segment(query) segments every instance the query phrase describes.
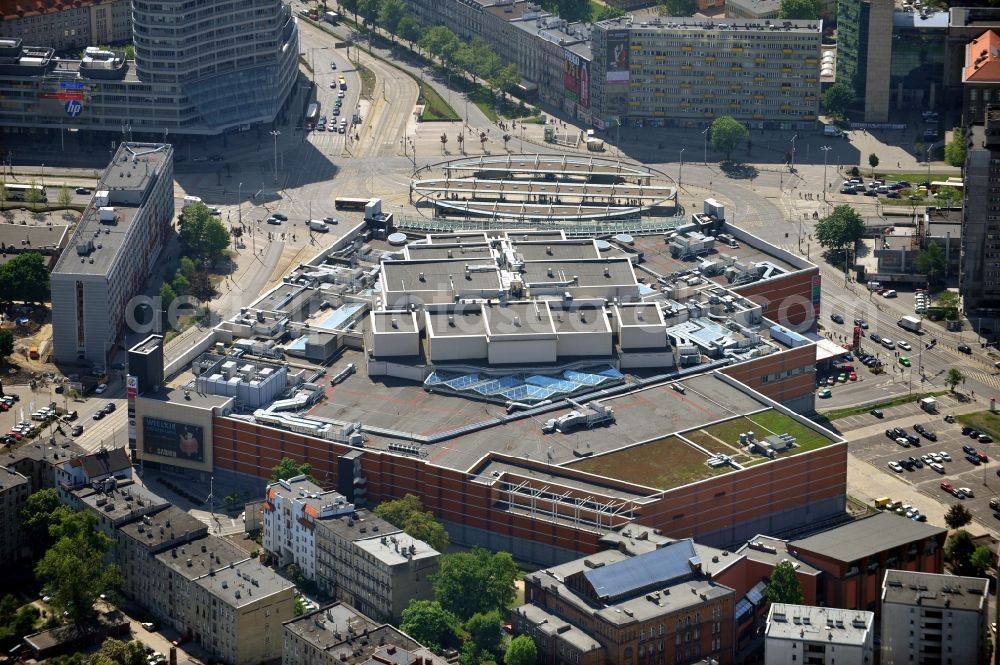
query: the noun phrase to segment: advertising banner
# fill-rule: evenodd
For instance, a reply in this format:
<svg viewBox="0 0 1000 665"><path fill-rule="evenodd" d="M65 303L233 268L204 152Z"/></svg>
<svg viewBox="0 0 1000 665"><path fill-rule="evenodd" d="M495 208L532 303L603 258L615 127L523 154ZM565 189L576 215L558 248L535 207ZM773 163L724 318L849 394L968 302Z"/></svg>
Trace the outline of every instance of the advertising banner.
<svg viewBox="0 0 1000 665"><path fill-rule="evenodd" d="M569 51L564 51L564 93L565 97L574 101L578 101L580 96L580 60L579 56Z"/></svg>
<svg viewBox="0 0 1000 665"><path fill-rule="evenodd" d="M606 49L606 83L608 88L627 88L629 81L629 30L616 30L607 32Z"/></svg>
<svg viewBox="0 0 1000 665"><path fill-rule="evenodd" d="M204 444L203 427L175 422L152 417L144 416L143 423L144 450L147 454L198 462L204 461Z"/></svg>
<svg viewBox="0 0 1000 665"><path fill-rule="evenodd" d="M137 444L136 431L135 406L135 400L138 390L138 378L132 375L128 375L126 380L128 412L128 439L130 448L135 449Z"/></svg>

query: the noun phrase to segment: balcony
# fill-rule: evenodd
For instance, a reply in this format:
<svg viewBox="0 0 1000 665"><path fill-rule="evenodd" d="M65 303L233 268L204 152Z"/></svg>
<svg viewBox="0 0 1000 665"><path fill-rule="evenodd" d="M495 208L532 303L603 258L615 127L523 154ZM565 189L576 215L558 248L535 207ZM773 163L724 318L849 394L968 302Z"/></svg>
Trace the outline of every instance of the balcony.
<svg viewBox="0 0 1000 665"><path fill-rule="evenodd" d="M744 50L742 47L731 47L730 49L730 53L735 54L742 54Z"/></svg>
<svg viewBox="0 0 1000 665"><path fill-rule="evenodd" d="M784 74L791 74L793 69L789 66L783 66L780 71Z"/></svg>
<svg viewBox="0 0 1000 665"><path fill-rule="evenodd" d="M785 55L790 55L793 53L793 49L789 47L786 47L782 48L782 53Z"/></svg>
<svg viewBox="0 0 1000 665"><path fill-rule="evenodd" d="M710 55L705 57L705 61L709 63L713 63L716 62L717 58L718 57Z"/></svg>
<svg viewBox="0 0 1000 665"><path fill-rule="evenodd" d="M812 114L806 114L802 116L801 115L801 119L805 121L815 121L818 117Z"/></svg>
<svg viewBox="0 0 1000 665"><path fill-rule="evenodd" d="M764 114L760 112L755 112L752 117L755 119L760 120L764 119Z"/></svg>
<svg viewBox="0 0 1000 665"><path fill-rule="evenodd" d="M692 65L688 64L682 64L679 68L680 71L684 73L689 73L693 70Z"/></svg>
<svg viewBox="0 0 1000 665"><path fill-rule="evenodd" d="M814 57L807 57L805 60L806 64L808 64L813 65L818 64L818 59Z"/></svg>
<svg viewBox="0 0 1000 665"><path fill-rule="evenodd" d="M762 75L758 75L753 78L753 82L761 83L766 81L766 77Z"/></svg>
<svg viewBox="0 0 1000 665"><path fill-rule="evenodd" d="M815 84L818 80L817 78L813 77L808 77L804 79L805 82L809 84Z"/></svg>
<svg viewBox="0 0 1000 665"><path fill-rule="evenodd" d="M691 46L682 46L680 50L684 53L689 53L693 50Z"/></svg>
<svg viewBox="0 0 1000 665"><path fill-rule="evenodd" d="M731 72L734 73L739 73L743 71L743 69L741 65L732 65L731 68Z"/></svg>
<svg viewBox="0 0 1000 665"><path fill-rule="evenodd" d="M766 58L762 57L756 57L753 61L757 64L765 64L766 62Z"/></svg>
<svg viewBox="0 0 1000 665"><path fill-rule="evenodd" d="M710 73L706 75L702 78L706 81L715 81L716 79L715 75Z"/></svg>
<svg viewBox="0 0 1000 665"><path fill-rule="evenodd" d="M711 111L705 111L702 115L706 118L710 118L714 117L714 113Z"/></svg>

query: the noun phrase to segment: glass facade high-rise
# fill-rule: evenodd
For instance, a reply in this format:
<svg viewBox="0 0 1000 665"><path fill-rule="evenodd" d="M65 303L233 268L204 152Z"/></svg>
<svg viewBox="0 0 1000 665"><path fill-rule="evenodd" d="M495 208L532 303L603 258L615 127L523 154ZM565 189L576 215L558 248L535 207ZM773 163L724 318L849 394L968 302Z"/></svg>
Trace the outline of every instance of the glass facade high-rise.
<svg viewBox="0 0 1000 665"><path fill-rule="evenodd" d="M870 4L862 0L839 0L837 18L837 55L836 78L837 82L847 84L853 89L856 100L863 100L865 93L865 72L867 65L867 52Z"/></svg>
<svg viewBox="0 0 1000 665"><path fill-rule="evenodd" d="M291 93L298 70L298 28L290 7L279 0L161 0L154 2L135 0L132 4L132 29L136 60L127 62L122 51L90 49L83 61L56 60L50 47L21 45L20 40L1 40L0 95L6 102L0 109L0 125L13 132L21 128L55 128L212 135L273 122Z"/></svg>

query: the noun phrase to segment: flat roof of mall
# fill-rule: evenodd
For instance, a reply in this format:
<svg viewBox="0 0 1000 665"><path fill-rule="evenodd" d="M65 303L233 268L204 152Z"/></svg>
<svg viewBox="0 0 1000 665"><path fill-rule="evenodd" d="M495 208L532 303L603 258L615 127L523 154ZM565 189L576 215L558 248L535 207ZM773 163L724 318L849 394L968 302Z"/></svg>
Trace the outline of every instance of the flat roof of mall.
<svg viewBox="0 0 1000 665"><path fill-rule="evenodd" d="M768 262L788 272L795 272L801 269L787 261L764 250L753 247L744 242L739 242L740 248L731 248L716 241L714 248L706 254L695 259L681 260L673 257L668 246L663 237L650 235L635 237L635 250L643 252L643 265L655 272L664 275L676 272L696 269L703 260L721 261L724 255L733 257L741 264ZM710 280L724 286L729 286L728 280L722 275L717 275Z"/></svg>
<svg viewBox="0 0 1000 665"><path fill-rule="evenodd" d="M540 423L573 410L569 405L538 416L521 419L424 446L430 462L447 467L466 470L472 467L490 451L540 461L547 460L551 450L554 465L577 461L574 449L599 454L631 444L660 439L674 432L686 430L729 417L757 412L769 407L750 393L736 388L710 373L683 379L687 394L682 394L665 385L603 400L615 412L616 423L609 428L583 429L554 437L542 433ZM504 406L456 396L425 391L419 383L390 378L373 380L357 372L335 387L326 386L326 397L309 411L309 415L397 430L404 429L417 435L426 436L497 418L507 413ZM328 371L332 376L349 363L359 363L356 352L348 351ZM366 446L371 449L386 449L390 440L369 432L370 439Z"/></svg>

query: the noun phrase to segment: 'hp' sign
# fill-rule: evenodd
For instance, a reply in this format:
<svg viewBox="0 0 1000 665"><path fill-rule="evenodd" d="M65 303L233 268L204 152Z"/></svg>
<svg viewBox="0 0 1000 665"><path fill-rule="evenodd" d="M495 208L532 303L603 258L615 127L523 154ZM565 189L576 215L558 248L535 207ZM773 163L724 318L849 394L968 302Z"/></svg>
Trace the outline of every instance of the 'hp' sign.
<svg viewBox="0 0 1000 665"><path fill-rule="evenodd" d="M81 102L77 100L71 100L66 103L65 108L66 113L71 117L75 118L82 112L83 106Z"/></svg>

